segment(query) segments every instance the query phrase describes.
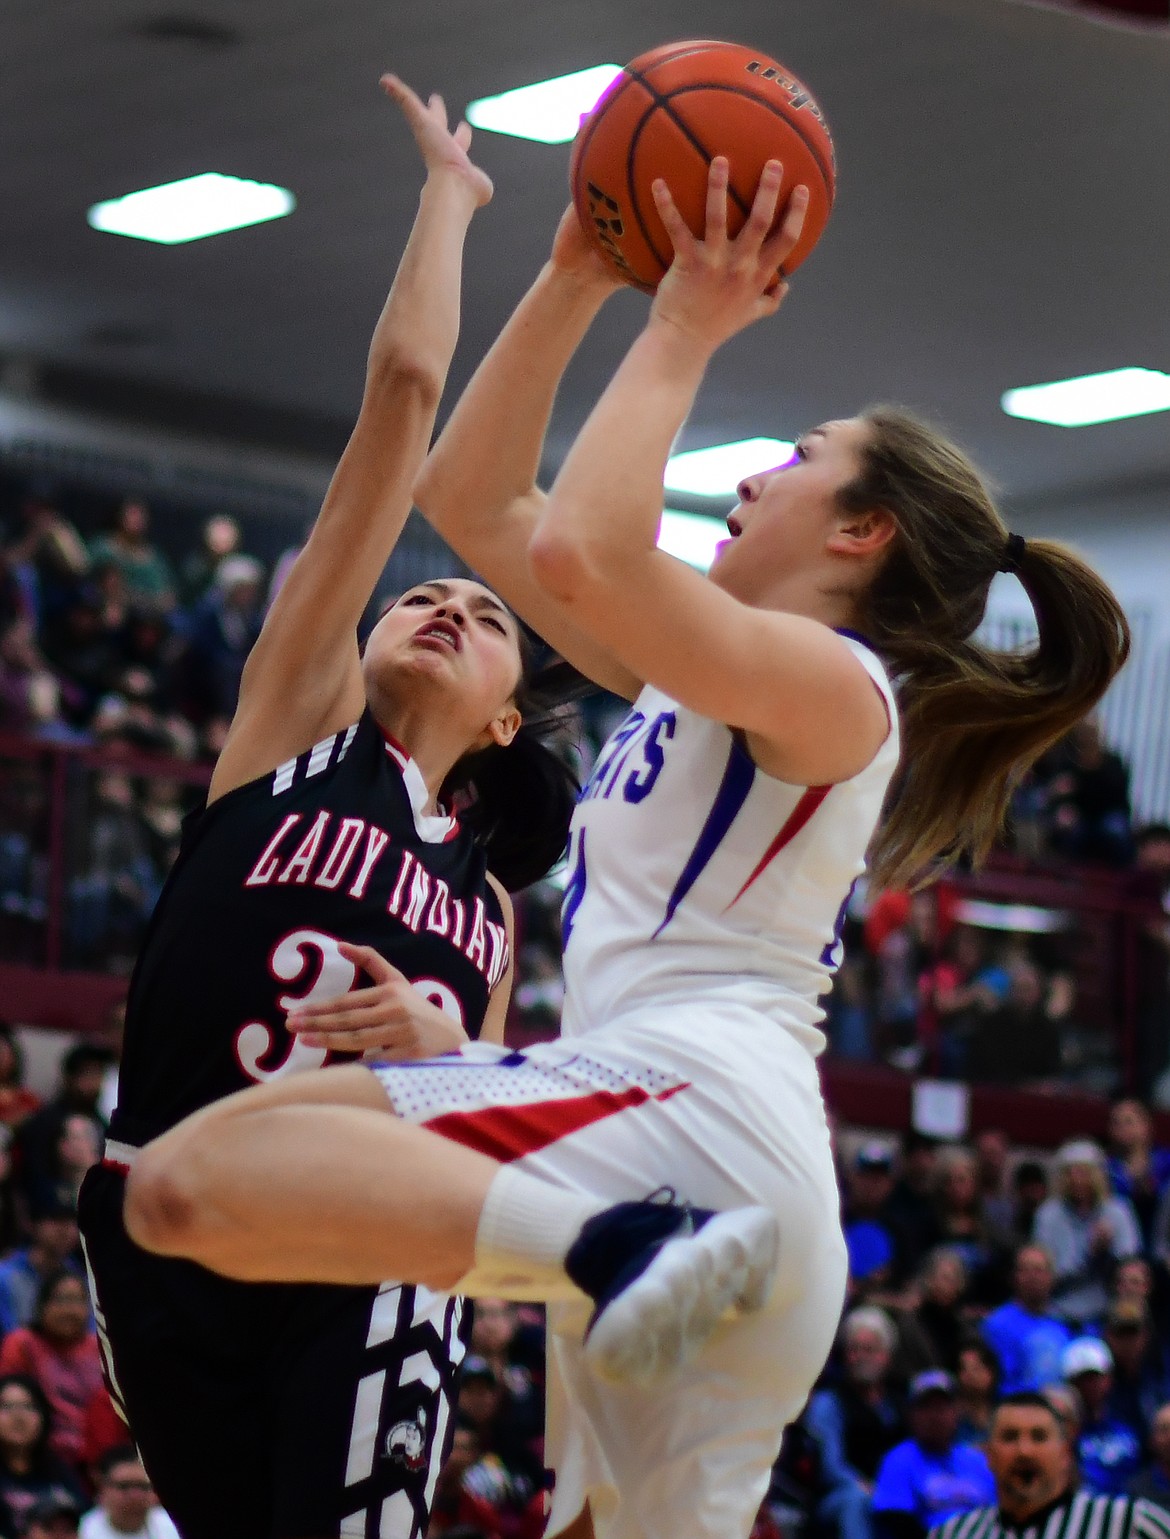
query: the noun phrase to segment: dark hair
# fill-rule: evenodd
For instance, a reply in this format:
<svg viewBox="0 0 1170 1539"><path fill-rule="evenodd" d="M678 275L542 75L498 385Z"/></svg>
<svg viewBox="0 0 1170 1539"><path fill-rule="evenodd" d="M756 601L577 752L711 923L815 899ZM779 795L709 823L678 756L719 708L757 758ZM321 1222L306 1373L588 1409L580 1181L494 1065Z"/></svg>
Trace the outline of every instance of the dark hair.
<svg viewBox="0 0 1170 1539"><path fill-rule="evenodd" d="M86 1281L75 1271L63 1266L42 1278L37 1290L35 1307L30 1325L38 1334L42 1334L42 1325L44 1310L58 1288L66 1281L76 1284L86 1291Z"/></svg>
<svg viewBox="0 0 1170 1539"><path fill-rule="evenodd" d="M1017 1190L1027 1183L1041 1181L1047 1185L1049 1178L1046 1168L1040 1161L1032 1160L1022 1160L1017 1166L1013 1174L1013 1185Z"/></svg>
<svg viewBox="0 0 1170 1539"><path fill-rule="evenodd" d="M553 744L565 735L568 702L587 692L591 686L577 671L559 659L542 667L537 663L535 650L521 630L521 678L514 697L523 722L508 747L492 746L464 756L452 769L441 790L443 800L465 801L458 814L485 852L489 869L508 891L516 891L543 878L562 856L580 784L570 762Z"/></svg>
<svg viewBox="0 0 1170 1539"><path fill-rule="evenodd" d="M113 1469L118 1465L132 1462L136 1464L141 1463L141 1457L135 1446L128 1442L116 1446L104 1452L96 1462L97 1473L103 1481L108 1479Z"/></svg>
<svg viewBox="0 0 1170 1539"><path fill-rule="evenodd" d="M1147 844L1152 843L1170 842L1170 825L1154 823L1143 826L1134 831L1132 836L1135 847L1140 850Z"/></svg>
<svg viewBox="0 0 1170 1539"><path fill-rule="evenodd" d="M998 1395L1003 1375L1003 1366L999 1355L991 1345L978 1335L970 1335L962 1338L959 1343L957 1356L960 1361L964 1352L974 1353L991 1373L993 1377L991 1392L993 1397Z"/></svg>
<svg viewBox="0 0 1170 1539"><path fill-rule="evenodd" d="M63 1056L61 1062L61 1073L64 1078L71 1078L84 1069L94 1066L108 1067L112 1060L109 1051L92 1043L83 1042L73 1045Z"/></svg>
<svg viewBox="0 0 1170 1539"><path fill-rule="evenodd" d="M993 1420L1000 1410L1016 1407L1039 1409L1049 1413L1063 1438L1068 1441L1068 1430L1064 1419L1054 1404L1044 1395L1037 1391L1017 1391L1000 1397L995 1403L992 1412Z"/></svg>
<svg viewBox="0 0 1170 1539"><path fill-rule="evenodd" d="M49 1457L48 1445L53 1423L53 1415L51 1405L40 1383L30 1376L20 1373L0 1374L0 1396L9 1385L16 1385L25 1391L33 1402L41 1421L41 1430L30 1451L32 1473L39 1473Z"/></svg>
<svg viewBox="0 0 1170 1539"><path fill-rule="evenodd" d="M0 1022L0 1041L8 1046L12 1060L13 1070L11 1084L18 1087L23 1086L24 1076L24 1055L21 1045L15 1036L12 1026L6 1022Z"/></svg>
<svg viewBox="0 0 1170 1539"><path fill-rule="evenodd" d="M1029 540L1013 553L1013 568L1032 604L1039 632L1037 645L1028 651L995 652L972 639L982 620L992 580L1003 564L1008 531L971 461L936 430L900 409L880 406L861 414L869 430L859 475L838 492L838 501L846 511L887 510L897 523L897 538L864 599L864 629L891 668L900 705L902 752L884 818L870 855L874 876L884 886L919 881L932 861L984 857L1002 826L1010 795L1026 768L1093 708L1127 658L1131 638L1125 615L1106 583L1069 548L1051 541Z"/></svg>

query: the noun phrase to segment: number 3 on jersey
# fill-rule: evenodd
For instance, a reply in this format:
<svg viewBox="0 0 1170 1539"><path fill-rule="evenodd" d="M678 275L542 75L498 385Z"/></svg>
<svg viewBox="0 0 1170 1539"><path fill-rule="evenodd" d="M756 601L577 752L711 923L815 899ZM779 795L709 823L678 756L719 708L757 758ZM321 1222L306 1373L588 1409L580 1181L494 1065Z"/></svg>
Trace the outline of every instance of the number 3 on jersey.
<svg viewBox="0 0 1170 1539"><path fill-rule="evenodd" d="M303 988L278 995L276 1006L285 1016L299 1005L318 1004L350 992L358 978L358 969L341 954L337 938L315 930L303 929L292 932L275 945L268 964L274 979L287 984L301 984ZM294 1038L285 1057L271 1067L262 1067L263 1060L271 1054L280 1035L269 1024L253 1020L238 1029L234 1045L239 1068L254 1082L268 1082L296 1072L324 1067L330 1049L309 1046ZM446 985L435 979L418 979L411 982L435 1005L463 1026L463 1012L457 997Z"/></svg>

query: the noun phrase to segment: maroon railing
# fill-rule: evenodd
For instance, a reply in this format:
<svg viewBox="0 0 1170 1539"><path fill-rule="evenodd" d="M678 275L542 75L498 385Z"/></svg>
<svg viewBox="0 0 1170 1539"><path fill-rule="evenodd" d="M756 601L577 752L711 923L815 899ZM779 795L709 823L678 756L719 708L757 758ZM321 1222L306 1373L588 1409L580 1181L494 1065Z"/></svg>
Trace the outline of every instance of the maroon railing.
<svg viewBox="0 0 1170 1539"><path fill-rule="evenodd" d="M201 789L210 782L211 767L129 749L122 745L80 746L0 733L0 783L14 764L39 766L41 787L47 792L46 803L34 826L22 830L47 860L44 918L33 944L33 954L16 960L0 951L0 1015L10 1019L88 1033L100 1030L112 1005L125 994L127 978L67 966L64 942L68 879L68 839L71 796L83 784L82 775L112 770L141 779L162 779Z"/></svg>
<svg viewBox="0 0 1170 1539"><path fill-rule="evenodd" d="M119 747L81 747L0 734L0 785L14 764L36 765L45 799L34 828L26 830L47 860L45 910L32 953L14 959L0 939L0 1017L88 1033L102 1030L111 1006L125 994L126 977L70 966L65 941L69 880L69 817L76 814L86 775L114 770L139 779L162 778L201 790L210 780L211 768ZM976 876L952 876L946 884L950 897L1057 910L1069 915L1079 1006L1113 1034L1123 1084L1140 1092L1149 1088L1138 1084L1139 947L1142 928L1162 913L1156 895L1138 873L1079 868L1039 868L1002 856ZM1030 1095L997 1087L975 1087L972 1106L979 1122L995 1121L1043 1143L1042 1128L1055 1138L1072 1128L1095 1133L1104 1122L1104 1101L1084 1094ZM881 1066L835 1063L830 1057L825 1070L830 1097L842 1115L877 1126L902 1127L907 1123L911 1080L907 1075Z"/></svg>

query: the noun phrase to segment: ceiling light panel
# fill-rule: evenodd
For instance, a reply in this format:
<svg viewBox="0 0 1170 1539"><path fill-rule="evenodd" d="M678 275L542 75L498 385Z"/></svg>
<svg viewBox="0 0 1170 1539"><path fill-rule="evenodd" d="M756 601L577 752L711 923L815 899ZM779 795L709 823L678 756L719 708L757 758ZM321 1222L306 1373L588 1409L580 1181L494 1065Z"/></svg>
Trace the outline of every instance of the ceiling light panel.
<svg viewBox="0 0 1170 1539"><path fill-rule="evenodd" d="M621 72L620 65L604 64L473 101L467 107L465 117L473 127L549 144L568 142L576 136L582 114L590 112L605 89Z"/></svg>
<svg viewBox="0 0 1170 1539"><path fill-rule="evenodd" d="M1087 426L1170 409L1170 374L1147 368L1129 367L1071 379L1009 390L1002 395L1001 402L1005 414L1038 422L1066 427Z"/></svg>
<svg viewBox="0 0 1170 1539"><path fill-rule="evenodd" d="M662 514L658 543L660 549L705 572L713 561L718 545L730 537L724 521L700 514L691 514L667 508Z"/></svg>
<svg viewBox="0 0 1170 1539"><path fill-rule="evenodd" d="M771 438L753 438L685 452L672 456L667 463L664 479L665 486L674 491L700 496L733 496L742 478L785 464L791 459L795 449L795 443Z"/></svg>
<svg viewBox="0 0 1170 1539"><path fill-rule="evenodd" d="M286 216L297 206L294 194L279 186L209 172L136 192L92 206L86 220L96 230L168 245L183 243Z"/></svg>

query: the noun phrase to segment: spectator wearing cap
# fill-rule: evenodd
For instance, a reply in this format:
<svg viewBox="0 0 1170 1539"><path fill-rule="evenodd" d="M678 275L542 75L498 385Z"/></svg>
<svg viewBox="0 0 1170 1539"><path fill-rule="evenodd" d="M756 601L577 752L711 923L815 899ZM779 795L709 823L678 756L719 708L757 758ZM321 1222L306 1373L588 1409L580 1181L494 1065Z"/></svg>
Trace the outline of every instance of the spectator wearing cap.
<svg viewBox="0 0 1170 1539"><path fill-rule="evenodd" d="M1147 1440L1154 1416L1170 1394L1163 1365L1156 1350L1152 1322L1147 1308L1133 1301L1114 1301L1106 1315L1103 1336L1113 1359L1113 1388L1109 1405L1110 1415L1133 1428L1143 1443Z"/></svg>
<svg viewBox="0 0 1170 1539"><path fill-rule="evenodd" d="M1109 1405L1113 1384L1113 1361L1109 1348L1098 1338L1085 1336L1076 1339L1066 1348L1062 1358L1062 1370L1066 1381L1076 1389L1085 1412L1076 1445L1077 1458L1085 1488L1097 1494L1122 1495L1142 1462L1142 1440L1132 1427L1110 1415Z"/></svg>
<svg viewBox="0 0 1170 1539"><path fill-rule="evenodd" d="M7 1538L25 1533L29 1515L39 1502L52 1497L76 1505L79 1512L83 1501L74 1475L49 1448L53 1412L38 1382L23 1375L0 1374L0 1533Z"/></svg>
<svg viewBox="0 0 1170 1539"><path fill-rule="evenodd" d="M1002 1394L1039 1390L1061 1379L1061 1355L1073 1337L1069 1327L1049 1309L1056 1276L1049 1255L1042 1246L1028 1243L1017 1250L1013 1272L1013 1295L1010 1301L988 1315L983 1322L982 1335L999 1357L1003 1373Z"/></svg>
<svg viewBox="0 0 1170 1539"><path fill-rule="evenodd" d="M890 1374L896 1333L888 1316L875 1306L861 1306L847 1315L841 1329L842 1380L838 1385L814 1392L802 1421L819 1452L823 1493L816 1507L816 1520L845 1539L871 1539L870 1499L880 1463L888 1452L905 1437L905 1422L901 1406L891 1387Z"/></svg>
<svg viewBox="0 0 1170 1539"><path fill-rule="evenodd" d="M1056 1274L1052 1312L1080 1330L1104 1315L1108 1300L1107 1285L1116 1262L1141 1251L1141 1238L1136 1216L1129 1200L1110 1194L1102 1150L1089 1139L1064 1144L1056 1156L1057 1190L1037 1211L1033 1239L1050 1253Z"/></svg>
<svg viewBox="0 0 1170 1539"><path fill-rule="evenodd" d="M909 1394L910 1438L890 1451L879 1468L873 1499L875 1528L886 1539L920 1539L934 1526L993 1499L994 1487L988 1464L981 1450L957 1439L960 1410L954 1378L940 1370L931 1370L912 1379Z"/></svg>
<svg viewBox="0 0 1170 1539"><path fill-rule="evenodd" d="M1152 1116L1144 1103L1135 1097L1126 1097L1115 1102L1110 1111L1108 1174L1112 1189L1115 1194L1130 1201L1137 1215L1143 1236L1149 1238L1159 1201L1170 1185L1170 1149L1155 1146Z"/></svg>
<svg viewBox="0 0 1170 1539"><path fill-rule="evenodd" d="M893 1189L893 1156L887 1145L877 1141L867 1141L859 1146L853 1158L848 1180L848 1192L843 1227L849 1258L850 1279L859 1293L867 1295L884 1288L892 1279L895 1269L895 1242L889 1225L885 1218L885 1209Z"/></svg>
<svg viewBox="0 0 1170 1539"><path fill-rule="evenodd" d="M65 1267L80 1277L81 1273L74 1259L79 1243L78 1229L74 1210L55 1203L35 1214L32 1220L32 1237L28 1245L14 1252L0 1264L0 1336L5 1336L30 1322L35 1312L38 1293L45 1280Z"/></svg>
<svg viewBox="0 0 1170 1539"><path fill-rule="evenodd" d="M986 1454L994 1480L994 1502L963 1516L952 1517L931 1533L935 1539L1010 1539L1035 1539L1055 1535L1068 1539L1170 1539L1170 1520L1165 1512L1145 1500L1096 1494L1078 1489L1074 1454L1065 1426L1044 1396L1027 1391L1003 1398L995 1410Z"/></svg>
<svg viewBox="0 0 1170 1539"><path fill-rule="evenodd" d="M98 1502L80 1521L79 1539L179 1539L177 1529L160 1505L136 1450L132 1445L124 1444L109 1451L100 1461L98 1469Z"/></svg>
<svg viewBox="0 0 1170 1539"><path fill-rule="evenodd" d="M263 567L254 557L233 553L220 562L211 587L192 612L189 642L182 668L189 713L200 723L230 719L235 710L244 664L258 636L263 617L262 607Z"/></svg>

